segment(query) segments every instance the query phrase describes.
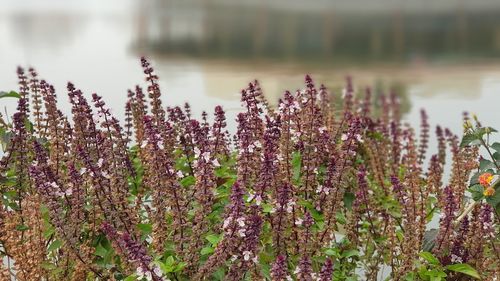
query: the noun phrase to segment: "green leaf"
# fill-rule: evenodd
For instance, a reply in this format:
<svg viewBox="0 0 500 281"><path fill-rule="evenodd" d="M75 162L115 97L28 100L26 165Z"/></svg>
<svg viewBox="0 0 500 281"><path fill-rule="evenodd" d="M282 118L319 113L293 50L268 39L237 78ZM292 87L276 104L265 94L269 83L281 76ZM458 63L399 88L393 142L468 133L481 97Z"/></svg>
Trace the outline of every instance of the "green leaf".
<svg viewBox="0 0 500 281"><path fill-rule="evenodd" d="M95 249L94 253L95 255L100 257L103 258L106 256L108 251L100 244L98 244Z"/></svg>
<svg viewBox="0 0 500 281"><path fill-rule="evenodd" d="M215 234L211 234L207 236L206 239L207 240L214 246L218 244L222 239L222 234L219 235Z"/></svg>
<svg viewBox="0 0 500 281"><path fill-rule="evenodd" d="M228 175L228 171L229 171L228 167L220 166L222 167L220 167L216 169L215 169L214 173L217 177L222 178Z"/></svg>
<svg viewBox="0 0 500 281"><path fill-rule="evenodd" d="M427 272L424 274L430 278L430 281L440 281L445 280L445 279L447 276L447 274L441 270L433 269Z"/></svg>
<svg viewBox="0 0 500 281"><path fill-rule="evenodd" d="M446 269L448 269L448 270L461 273L475 278L480 279L480 276L476 270L471 266L467 264L455 264L447 266L446 265Z"/></svg>
<svg viewBox="0 0 500 281"><path fill-rule="evenodd" d="M123 281L133 281L137 280L137 277L135 273L125 278Z"/></svg>
<svg viewBox="0 0 500 281"><path fill-rule="evenodd" d="M467 134L465 135L464 135L460 144L460 147L464 147L469 145L473 142L479 139L478 138L475 134Z"/></svg>
<svg viewBox="0 0 500 281"><path fill-rule="evenodd" d="M350 250L348 250L342 253L342 257L348 258L354 256L359 256L360 254L358 250L352 249Z"/></svg>
<svg viewBox="0 0 500 281"><path fill-rule="evenodd" d="M261 262L260 265L262 274L266 278L262 280L271 280L270 272L271 268L271 267L269 262Z"/></svg>
<svg viewBox="0 0 500 281"><path fill-rule="evenodd" d="M468 191L470 192L474 201L479 201L483 199L484 197L484 188L482 185L478 184L471 186Z"/></svg>
<svg viewBox="0 0 500 281"><path fill-rule="evenodd" d="M485 127L485 133L493 133L498 132L495 128L489 127Z"/></svg>
<svg viewBox="0 0 500 281"><path fill-rule="evenodd" d="M164 273L169 273L174 272L176 266L175 265L175 259L172 257L174 256L169 256L166 260L165 262L157 261L157 263L160 267L161 271Z"/></svg>
<svg viewBox="0 0 500 281"><path fill-rule="evenodd" d="M500 152L496 151L498 152L494 152L493 154L493 158L497 163L500 162Z"/></svg>
<svg viewBox="0 0 500 281"><path fill-rule="evenodd" d="M272 209L273 211L273 206L271 204L266 203L262 204L262 206L263 210L261 210L265 213L271 213Z"/></svg>
<svg viewBox="0 0 500 281"><path fill-rule="evenodd" d="M194 177L190 175L191 176L187 176L183 178L180 182L180 183L182 187L186 187L191 186L195 184L195 177Z"/></svg>
<svg viewBox="0 0 500 281"><path fill-rule="evenodd" d="M301 166L302 160L300 152L297 151L292 154L292 161L291 161L293 172L293 177L294 181L299 181L300 179Z"/></svg>
<svg viewBox="0 0 500 281"><path fill-rule="evenodd" d="M479 169L483 171L486 170L495 168L495 164L491 161L487 159L481 159Z"/></svg>
<svg viewBox="0 0 500 281"><path fill-rule="evenodd" d="M51 263L47 262L43 262L41 265L42 268L46 270L51 271L57 268L57 266Z"/></svg>
<svg viewBox="0 0 500 281"><path fill-rule="evenodd" d="M169 256L166 260L164 264L168 266L173 266L175 264L175 260L173 256Z"/></svg>
<svg viewBox="0 0 500 281"><path fill-rule="evenodd" d="M54 251L58 249L62 246L62 242L58 240L54 240L49 246L47 250L49 252L50 252Z"/></svg>
<svg viewBox="0 0 500 281"><path fill-rule="evenodd" d="M25 231L29 229L29 227L25 225L21 224L16 226L16 230L21 231Z"/></svg>
<svg viewBox="0 0 500 281"><path fill-rule="evenodd" d="M210 280L223 280L225 276L225 272L223 267L220 267L219 269L215 271L212 275L213 279Z"/></svg>
<svg viewBox="0 0 500 281"><path fill-rule="evenodd" d="M43 233L45 239L47 239L51 237L55 232L55 228L50 225L49 225Z"/></svg>
<svg viewBox="0 0 500 281"><path fill-rule="evenodd" d="M17 92L13 91L8 92L2 91L0 91L0 98L4 98L8 97L19 98L21 97Z"/></svg>
<svg viewBox="0 0 500 281"><path fill-rule="evenodd" d="M489 134L492 133L497 132L497 130L491 127L482 127L477 129L476 128L475 134L478 139L483 137L485 134Z"/></svg>
<svg viewBox="0 0 500 281"><path fill-rule="evenodd" d="M495 151L500 152L500 143L498 142L494 142L496 143L493 143L490 147L495 150Z"/></svg>
<svg viewBox="0 0 500 281"><path fill-rule="evenodd" d="M415 273L413 272L411 272L406 275L404 280L407 281L412 281L416 280Z"/></svg>
<svg viewBox="0 0 500 281"><path fill-rule="evenodd" d="M336 221L340 224L346 224L347 222L347 220L344 214L339 211L336 214Z"/></svg>
<svg viewBox="0 0 500 281"><path fill-rule="evenodd" d="M175 270L174 268L173 272L179 272L183 270L187 265L187 263L185 262L180 262L175 266Z"/></svg>
<svg viewBox="0 0 500 281"><path fill-rule="evenodd" d="M343 199L344 205L348 210L351 210L352 208L352 204L355 199L355 195L353 193L349 192L345 192L344 195Z"/></svg>
<svg viewBox="0 0 500 281"><path fill-rule="evenodd" d="M340 257L339 250L336 248L330 248L325 250L325 254L329 256Z"/></svg>
<svg viewBox="0 0 500 281"><path fill-rule="evenodd" d="M438 259L433 255L429 252L422 252L418 255L421 257L425 260L430 264L435 265L440 265L440 263Z"/></svg>
<svg viewBox="0 0 500 281"><path fill-rule="evenodd" d="M214 248L210 247L204 247L203 249L202 247L201 253L200 251L201 255L205 255L210 254L214 252Z"/></svg>
<svg viewBox="0 0 500 281"><path fill-rule="evenodd" d="M324 217L323 214L322 214L314 208L312 208L311 210L310 208L310 213L313 218L316 221L314 222L319 222L324 221Z"/></svg>
<svg viewBox="0 0 500 281"><path fill-rule="evenodd" d="M148 235L152 232L152 226L151 224L147 224L139 223L141 224L137 224L137 228L143 233L141 234Z"/></svg>

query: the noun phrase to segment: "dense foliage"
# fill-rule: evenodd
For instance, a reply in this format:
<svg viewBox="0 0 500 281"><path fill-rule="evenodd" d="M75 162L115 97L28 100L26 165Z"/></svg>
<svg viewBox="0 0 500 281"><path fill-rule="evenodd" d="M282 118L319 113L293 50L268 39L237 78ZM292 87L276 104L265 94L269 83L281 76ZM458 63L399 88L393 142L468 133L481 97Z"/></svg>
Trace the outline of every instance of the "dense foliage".
<svg viewBox="0 0 500 281"><path fill-rule="evenodd" d="M256 80L241 92L243 111L237 115L237 129L234 135L228 133L224 109L217 105L213 117L204 112L197 121L188 107L163 107L157 78L148 60L141 59L148 87L129 90L125 120L120 124L97 93L89 100L70 82L67 88L72 114L66 117L58 108L55 89L30 69L28 76L20 67L18 71L20 92L1 93L2 97L19 97L17 111L11 119L0 119L4 155L0 164L0 254L4 259L0 280L207 280L468 280L473 277L497 281L500 275L500 192L497 187L500 158L500 143L490 143L489 136L495 131L464 115L465 135L462 141L448 129L434 128L438 144L437 153L426 160L431 128L424 110L418 136L413 127L402 123L397 94L371 96L370 89L357 95L349 79L341 97L330 94L324 86L316 87L310 77L306 76L304 89L294 93L286 92L276 107L269 106ZM490 159L479 158L479 145L483 146Z"/></svg>

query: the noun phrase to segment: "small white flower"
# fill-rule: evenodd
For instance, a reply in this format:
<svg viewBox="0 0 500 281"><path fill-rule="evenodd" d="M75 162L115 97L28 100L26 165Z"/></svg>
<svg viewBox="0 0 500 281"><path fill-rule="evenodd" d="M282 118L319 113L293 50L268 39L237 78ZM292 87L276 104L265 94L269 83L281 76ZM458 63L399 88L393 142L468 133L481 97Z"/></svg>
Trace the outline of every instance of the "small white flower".
<svg viewBox="0 0 500 281"><path fill-rule="evenodd" d="M104 171L101 173L104 178L109 179L110 179L110 177L108 173Z"/></svg>
<svg viewBox="0 0 500 281"><path fill-rule="evenodd" d="M245 230L246 229L239 229L238 233L240 237L246 237Z"/></svg>
<svg viewBox="0 0 500 281"><path fill-rule="evenodd" d="M82 167L80 170L80 175L82 175L88 170L84 167Z"/></svg>
<svg viewBox="0 0 500 281"><path fill-rule="evenodd" d="M247 199L247 203L250 202L255 198L255 194L254 193L250 193L248 198Z"/></svg>
<svg viewBox="0 0 500 281"><path fill-rule="evenodd" d="M154 266L153 271L157 276L162 276L163 274L163 273L159 267L158 266Z"/></svg>
<svg viewBox="0 0 500 281"><path fill-rule="evenodd" d="M59 185L55 182L53 182L49 185L54 188L59 188Z"/></svg>
<svg viewBox="0 0 500 281"><path fill-rule="evenodd" d="M323 134L327 129L324 125L322 128L321 126L318 130L320 134Z"/></svg>
<svg viewBox="0 0 500 281"><path fill-rule="evenodd" d="M141 144L140 146L141 148L145 148L147 146L148 142L149 141L144 140Z"/></svg>
<svg viewBox="0 0 500 281"><path fill-rule="evenodd" d="M103 158L99 158L97 162L97 165L100 169L102 167L104 159L103 161Z"/></svg>
<svg viewBox="0 0 500 281"><path fill-rule="evenodd" d="M212 162L212 163L215 167L219 167L220 165L220 164L218 160L219 159L214 159Z"/></svg>
<svg viewBox="0 0 500 281"><path fill-rule="evenodd" d="M142 267L138 267L136 270L136 274L139 280L143 278L144 276L144 271Z"/></svg>
<svg viewBox="0 0 500 281"><path fill-rule="evenodd" d="M184 173L183 175L182 171L177 171L176 175L177 175L178 178L180 178L184 177Z"/></svg>
<svg viewBox="0 0 500 281"><path fill-rule="evenodd" d="M287 206L287 210L286 208L287 213L291 213L293 211L293 207L295 204L296 203L292 201L288 203Z"/></svg>
<svg viewBox="0 0 500 281"><path fill-rule="evenodd" d="M453 263L461 263L463 262L462 258L454 254L452 254L451 259Z"/></svg>
<svg viewBox="0 0 500 281"><path fill-rule="evenodd" d="M303 219L302 218L298 218L295 222L295 225L300 226L302 225L303 221Z"/></svg>
<svg viewBox="0 0 500 281"><path fill-rule="evenodd" d="M289 275L286 276L287 281L293 281L293 278Z"/></svg>
<svg viewBox="0 0 500 281"><path fill-rule="evenodd" d="M209 162L210 160L210 152L204 152L202 156L206 162Z"/></svg>
<svg viewBox="0 0 500 281"><path fill-rule="evenodd" d="M297 266L294 271L293 273L296 275L301 272L301 270L299 266Z"/></svg>
<svg viewBox="0 0 500 281"><path fill-rule="evenodd" d="M234 262L237 258L237 256L235 255L233 255L230 260L232 261L230 262Z"/></svg>
<svg viewBox="0 0 500 281"><path fill-rule="evenodd" d="M245 218L241 217L237 219L238 224L240 227L244 227L245 225Z"/></svg>
<svg viewBox="0 0 500 281"><path fill-rule="evenodd" d="M323 190L323 186L321 185L319 185L316 190L316 194L317 192L318 194L322 192Z"/></svg>
<svg viewBox="0 0 500 281"><path fill-rule="evenodd" d="M71 196L73 192L72 188L68 188L65 192L66 196Z"/></svg>
<svg viewBox="0 0 500 281"><path fill-rule="evenodd" d="M259 195L258 194L255 198L256 204L258 206L260 206L262 202L262 197Z"/></svg>
<svg viewBox="0 0 500 281"><path fill-rule="evenodd" d="M256 254L252 259L253 262L257 264L258 264L258 257Z"/></svg>
<svg viewBox="0 0 500 281"><path fill-rule="evenodd" d="M273 207L270 211L271 215L272 214L276 212L276 208Z"/></svg>
<svg viewBox="0 0 500 281"><path fill-rule="evenodd" d="M198 157L199 156L201 152L199 148L197 147L193 149L195 150L194 151L195 157Z"/></svg>
<svg viewBox="0 0 500 281"><path fill-rule="evenodd" d="M223 229L226 229L228 227L232 220L232 217L229 217L225 219L223 223Z"/></svg>
<svg viewBox="0 0 500 281"><path fill-rule="evenodd" d="M363 142L363 141L360 134L356 134L355 137L358 142Z"/></svg>
<svg viewBox="0 0 500 281"><path fill-rule="evenodd" d="M162 141L158 141L157 145L159 149L164 149L164 145L160 142Z"/></svg>
<svg viewBox="0 0 500 281"><path fill-rule="evenodd" d="M345 134L342 134L341 139L342 141L346 141L348 138L347 134L343 133Z"/></svg>
<svg viewBox="0 0 500 281"><path fill-rule="evenodd" d="M244 260L246 261L250 260L251 254L253 254L249 251L247 250L243 252Z"/></svg>
<svg viewBox="0 0 500 281"><path fill-rule="evenodd" d="M344 88L342 91L342 97L341 95L342 99L346 99L345 98L347 95L347 89Z"/></svg>

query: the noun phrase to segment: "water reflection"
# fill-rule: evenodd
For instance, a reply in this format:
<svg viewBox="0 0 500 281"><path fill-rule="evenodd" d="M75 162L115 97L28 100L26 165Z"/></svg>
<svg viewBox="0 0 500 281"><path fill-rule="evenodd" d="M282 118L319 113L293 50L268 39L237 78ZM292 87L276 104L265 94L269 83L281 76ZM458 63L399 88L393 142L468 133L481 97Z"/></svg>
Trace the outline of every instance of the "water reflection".
<svg viewBox="0 0 500 281"><path fill-rule="evenodd" d="M15 67L19 64L36 66L43 77L55 84L60 96L64 97L65 84L69 79L88 94L95 91L103 95L117 115L122 115L127 90L143 79L138 60L139 55L147 55L153 58L168 105L179 105L187 101L192 104L194 112L200 114L202 110L211 111L215 105L222 104L232 115L239 107L239 90L253 79L259 79L268 98L272 103L287 89L292 91L302 87L304 73L311 73L318 83L324 83L338 93L346 75L353 75L356 87L362 88L382 82L386 89L394 85L403 85L412 106L406 117L410 123L418 124L420 107L428 107L431 120L460 132L460 114L464 110L476 111L488 124L495 121L495 104L500 98L496 93L500 90L500 2L487 0L469 1L441 1L437 4L426 1L359 0L355 1L325 0L299 1L151 0L144 1L122 0L70 0L64 1L0 0L0 37L4 43L0 44L0 89L16 89ZM13 103L2 100L2 104L13 110ZM68 114L67 99L62 98L61 103Z"/></svg>
<svg viewBox="0 0 500 281"><path fill-rule="evenodd" d="M345 1L311 1L300 5L300 1L291 1L285 5L275 6L277 1L263 2L236 1L232 4L222 1L157 0L141 2L138 12L138 35L134 45L138 50L171 55L248 59L304 61L355 63L380 62L400 62L432 59L451 60L498 56L500 52L500 5L486 5L489 1L478 1L472 6L460 1L447 1L444 6L436 7L430 3L415 6L387 1ZM368 2L386 2L386 6L380 3L381 8L366 9Z"/></svg>

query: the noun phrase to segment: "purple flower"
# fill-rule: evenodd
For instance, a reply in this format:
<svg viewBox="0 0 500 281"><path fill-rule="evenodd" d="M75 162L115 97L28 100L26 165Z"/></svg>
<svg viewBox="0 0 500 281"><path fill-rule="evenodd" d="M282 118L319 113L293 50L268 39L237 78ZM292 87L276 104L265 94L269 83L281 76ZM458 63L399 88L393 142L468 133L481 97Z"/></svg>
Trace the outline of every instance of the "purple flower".
<svg viewBox="0 0 500 281"><path fill-rule="evenodd" d="M281 254L277 256L275 261L272 265L271 272L271 276L274 280L278 281L282 281L286 280L288 271L287 265L286 258L285 256Z"/></svg>

